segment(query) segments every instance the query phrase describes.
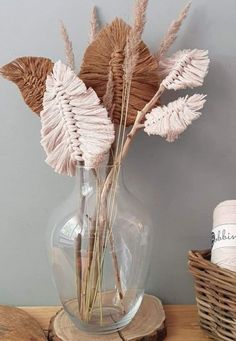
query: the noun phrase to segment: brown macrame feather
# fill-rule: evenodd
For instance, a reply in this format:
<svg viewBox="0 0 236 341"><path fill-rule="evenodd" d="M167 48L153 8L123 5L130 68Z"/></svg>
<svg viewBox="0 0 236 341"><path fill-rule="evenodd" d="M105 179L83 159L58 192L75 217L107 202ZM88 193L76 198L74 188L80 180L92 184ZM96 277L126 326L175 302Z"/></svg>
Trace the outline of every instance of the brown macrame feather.
<svg viewBox="0 0 236 341"><path fill-rule="evenodd" d="M0 69L0 74L5 78L15 83L18 87L23 97L25 102L31 109L35 113L39 114L43 108L43 97L46 87L46 79L48 74L52 71L53 67L53 63L50 59L41 57L21 57L7 64Z"/></svg>
<svg viewBox="0 0 236 341"><path fill-rule="evenodd" d="M85 83L87 87L92 87L102 100L106 90L110 67L112 70L114 91L113 104L114 102L113 119L114 123L119 123L121 110L123 82L123 73L124 51L128 34L130 30L130 26L120 19L115 19L110 25L106 25L99 33L94 41L90 44L85 53L80 72L80 77ZM159 82L157 70L157 64L155 59L150 53L146 45L142 41L139 45L139 56L132 79L127 126L133 125L138 110L141 110L145 105L153 96L156 92L159 86Z"/></svg>

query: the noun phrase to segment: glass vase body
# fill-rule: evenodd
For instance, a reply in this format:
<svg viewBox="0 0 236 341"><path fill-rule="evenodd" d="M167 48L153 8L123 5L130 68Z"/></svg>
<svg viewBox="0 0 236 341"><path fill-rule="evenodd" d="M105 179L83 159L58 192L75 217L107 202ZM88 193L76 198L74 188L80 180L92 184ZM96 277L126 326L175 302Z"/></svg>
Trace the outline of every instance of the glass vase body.
<svg viewBox="0 0 236 341"><path fill-rule="evenodd" d="M54 213L53 218L53 228L50 240L50 247L54 280L64 309L77 327L87 332L97 334L110 333L121 329L127 325L135 315L142 301L150 262L151 242L151 225L147 214L142 204L132 195L124 184L123 177L120 167L101 167L95 170L91 170L81 167L77 169L76 183L74 191Z"/></svg>

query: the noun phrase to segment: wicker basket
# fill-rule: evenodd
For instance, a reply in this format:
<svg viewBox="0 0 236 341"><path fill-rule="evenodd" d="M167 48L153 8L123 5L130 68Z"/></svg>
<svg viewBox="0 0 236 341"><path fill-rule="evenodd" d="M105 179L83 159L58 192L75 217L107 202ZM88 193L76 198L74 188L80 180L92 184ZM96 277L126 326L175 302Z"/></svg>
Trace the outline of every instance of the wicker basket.
<svg viewBox="0 0 236 341"><path fill-rule="evenodd" d="M211 254L209 250L207 251L189 251L189 269L195 280L196 298L201 327L208 332L209 335L216 340L225 340L229 341L236 340L236 272L221 268L210 262L210 258Z"/></svg>

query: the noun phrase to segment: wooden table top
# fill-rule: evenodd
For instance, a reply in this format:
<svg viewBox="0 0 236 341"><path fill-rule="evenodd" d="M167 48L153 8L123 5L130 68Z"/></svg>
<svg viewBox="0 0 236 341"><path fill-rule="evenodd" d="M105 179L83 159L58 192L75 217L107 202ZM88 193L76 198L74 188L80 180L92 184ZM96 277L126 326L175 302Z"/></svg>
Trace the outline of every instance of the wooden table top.
<svg viewBox="0 0 236 341"><path fill-rule="evenodd" d="M197 313L196 306L192 305L165 305L164 307L166 315L167 329L168 335L166 339L168 341L181 341L185 340L192 341L198 341L211 340L200 328L198 324L198 318ZM49 324L50 319L61 307L50 306L48 307L20 307L27 312L36 319L44 330L47 331Z"/></svg>

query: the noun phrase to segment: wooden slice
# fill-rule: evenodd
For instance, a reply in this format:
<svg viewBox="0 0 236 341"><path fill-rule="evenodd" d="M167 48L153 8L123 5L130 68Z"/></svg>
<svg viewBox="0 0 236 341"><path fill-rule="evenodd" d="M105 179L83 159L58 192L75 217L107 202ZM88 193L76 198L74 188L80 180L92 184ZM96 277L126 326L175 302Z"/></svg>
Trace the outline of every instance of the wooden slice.
<svg viewBox="0 0 236 341"><path fill-rule="evenodd" d="M63 309L61 310L51 319L49 329L49 340L52 341L91 341L89 340L98 341L121 341L119 340L128 341L163 341L167 333L165 323L165 315L163 307L160 300L153 296L145 295L139 311L129 325L120 331L111 334L101 335L94 335L86 333L78 329L71 321Z"/></svg>
<svg viewBox="0 0 236 341"><path fill-rule="evenodd" d="M37 321L24 311L20 309L14 307L6 306L0 306L0 340L3 341L46 341L47 339L42 329L39 325Z"/></svg>

